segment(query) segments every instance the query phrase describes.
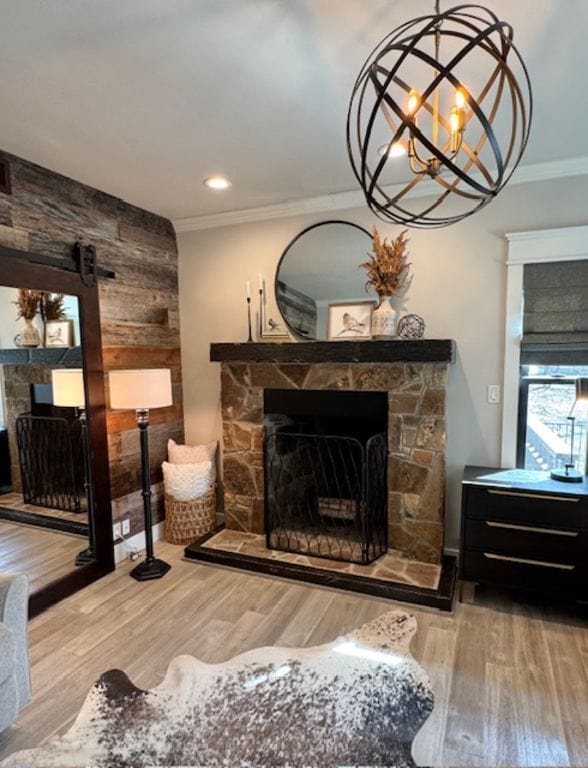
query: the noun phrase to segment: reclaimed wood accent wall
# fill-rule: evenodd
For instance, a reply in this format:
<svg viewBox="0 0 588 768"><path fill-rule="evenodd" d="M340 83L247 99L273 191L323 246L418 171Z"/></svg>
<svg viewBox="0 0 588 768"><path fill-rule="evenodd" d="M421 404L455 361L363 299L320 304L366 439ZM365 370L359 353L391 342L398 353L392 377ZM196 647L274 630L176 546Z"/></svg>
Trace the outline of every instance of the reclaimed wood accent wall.
<svg viewBox="0 0 588 768"><path fill-rule="evenodd" d="M0 192L0 244L57 258L70 255L73 243L78 239L96 246L98 265L116 272L115 280L101 279L99 287L104 368L169 367L172 372L174 403L170 408L151 411L150 435L151 478L159 502L154 505L155 521L163 518L160 463L165 459L167 438L183 441L183 421L178 296L178 257L175 233L171 221L128 204L117 198L6 153L0 153L0 158L8 163L10 178L9 192ZM134 413L109 411L107 421L114 520L131 517L131 535L143 529L139 436Z"/></svg>

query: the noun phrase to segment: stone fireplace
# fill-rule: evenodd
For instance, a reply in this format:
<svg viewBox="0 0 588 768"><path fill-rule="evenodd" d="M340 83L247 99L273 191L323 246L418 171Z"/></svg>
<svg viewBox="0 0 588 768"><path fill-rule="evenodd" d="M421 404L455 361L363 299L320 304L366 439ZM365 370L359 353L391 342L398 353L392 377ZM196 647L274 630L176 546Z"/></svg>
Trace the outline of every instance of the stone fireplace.
<svg viewBox="0 0 588 768"><path fill-rule="evenodd" d="M257 534L264 533L264 512L263 400L264 390L288 389L329 391L386 392L388 404L388 547L406 558L429 563L439 563L442 555L444 523L445 453L446 428L445 401L447 366L453 360L454 346L452 341L394 341L382 342L314 342L295 344L213 344L210 359L221 362L223 433L223 481L225 524L227 529Z"/></svg>

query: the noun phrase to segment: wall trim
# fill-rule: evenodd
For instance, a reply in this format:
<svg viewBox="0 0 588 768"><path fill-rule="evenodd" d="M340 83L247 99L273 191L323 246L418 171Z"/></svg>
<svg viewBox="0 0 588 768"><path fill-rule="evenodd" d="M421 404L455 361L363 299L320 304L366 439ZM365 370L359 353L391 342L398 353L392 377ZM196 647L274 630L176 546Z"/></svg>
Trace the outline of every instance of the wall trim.
<svg viewBox="0 0 588 768"><path fill-rule="evenodd" d="M519 374L520 364L520 345L522 333L523 281L523 269L525 264L547 262L580 260L588 258L588 226L571 227L511 233L505 235L508 242L507 271L507 285L503 395L501 467L514 467L516 463L516 446L518 415Z"/></svg>
<svg viewBox="0 0 588 768"><path fill-rule="evenodd" d="M583 259L588 257L588 226L571 227L511 233L505 233L509 244L507 267L522 264L561 261L567 261L575 259Z"/></svg>
<svg viewBox="0 0 588 768"><path fill-rule="evenodd" d="M313 213L323 213L365 206L365 198L360 189L258 207L177 219L172 222L176 233L182 233L271 219L284 218ZM538 182L584 175L588 175L588 156L542 163L520 167L514 173L508 185ZM433 181L418 184L409 195L414 198L431 196L437 188ZM385 191L390 197L403 189L403 184L385 187Z"/></svg>

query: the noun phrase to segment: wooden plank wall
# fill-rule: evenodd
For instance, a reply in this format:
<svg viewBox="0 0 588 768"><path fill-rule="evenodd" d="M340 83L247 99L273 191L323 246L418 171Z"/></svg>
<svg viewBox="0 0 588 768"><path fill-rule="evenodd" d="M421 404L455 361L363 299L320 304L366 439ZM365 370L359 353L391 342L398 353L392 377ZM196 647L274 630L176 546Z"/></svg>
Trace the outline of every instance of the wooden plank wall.
<svg viewBox="0 0 588 768"><path fill-rule="evenodd" d="M101 280L99 289L104 365L105 369L144 367L171 367L174 390L174 403L172 407L151 412L150 444L152 482L156 487L158 503L154 505L154 518L159 521L163 516L161 497L161 463L165 457L167 438L183 441L183 420L178 302L178 257L175 233L170 221L128 204L117 198L6 153L0 154L9 163L12 193L0 192L0 244L60 258L70 254L73 243L78 238L95 246L99 265L116 272L116 280ZM107 418L114 520L131 517L131 535L142 530L142 501L138 490L141 484L139 437L134 413L109 411Z"/></svg>

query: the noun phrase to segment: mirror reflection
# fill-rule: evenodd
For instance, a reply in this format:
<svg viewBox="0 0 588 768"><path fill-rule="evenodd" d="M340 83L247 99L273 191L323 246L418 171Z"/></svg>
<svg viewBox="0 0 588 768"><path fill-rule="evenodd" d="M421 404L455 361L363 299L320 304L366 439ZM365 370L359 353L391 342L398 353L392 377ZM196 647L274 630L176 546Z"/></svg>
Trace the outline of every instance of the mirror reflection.
<svg viewBox="0 0 588 768"><path fill-rule="evenodd" d="M31 594L94 558L90 536L91 483L87 437L78 297L35 290L0 287L0 572L28 572Z"/></svg>
<svg viewBox="0 0 588 768"><path fill-rule="evenodd" d="M370 297L364 292L365 274L358 266L364 261L371 248L371 237L368 231L350 222L340 221L327 221L312 226L300 233L288 246L281 257L276 276L276 298L278 306L290 330L299 337L311 340L325 340L327 336L328 307L330 303L364 301Z"/></svg>

